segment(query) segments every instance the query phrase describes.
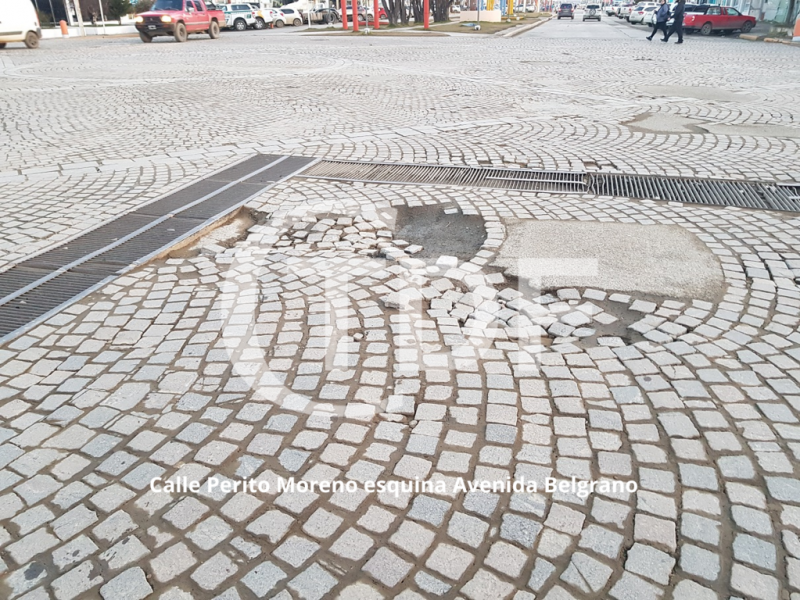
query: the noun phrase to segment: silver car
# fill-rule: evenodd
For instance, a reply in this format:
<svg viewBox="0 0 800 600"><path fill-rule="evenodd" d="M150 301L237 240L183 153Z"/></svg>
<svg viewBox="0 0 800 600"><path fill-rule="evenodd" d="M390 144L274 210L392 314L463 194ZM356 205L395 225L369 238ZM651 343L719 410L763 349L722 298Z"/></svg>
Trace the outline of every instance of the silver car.
<svg viewBox="0 0 800 600"><path fill-rule="evenodd" d="M582 19L583 21L595 19L601 22L602 12L600 4L588 4L585 8Z"/></svg>

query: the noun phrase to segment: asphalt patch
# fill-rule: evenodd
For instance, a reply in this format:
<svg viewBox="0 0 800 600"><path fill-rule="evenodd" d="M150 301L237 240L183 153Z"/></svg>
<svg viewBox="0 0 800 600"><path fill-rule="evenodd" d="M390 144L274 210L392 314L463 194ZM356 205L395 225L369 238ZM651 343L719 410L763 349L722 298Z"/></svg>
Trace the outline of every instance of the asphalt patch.
<svg viewBox="0 0 800 600"><path fill-rule="evenodd" d="M454 210L436 206L423 206L421 207L398 207L394 237L423 247L422 251L414 256L418 258L427 258L434 259L444 255L455 256L462 260L469 260L477 254L487 237L484 221L479 215L466 215L459 211L448 214L444 210Z"/></svg>

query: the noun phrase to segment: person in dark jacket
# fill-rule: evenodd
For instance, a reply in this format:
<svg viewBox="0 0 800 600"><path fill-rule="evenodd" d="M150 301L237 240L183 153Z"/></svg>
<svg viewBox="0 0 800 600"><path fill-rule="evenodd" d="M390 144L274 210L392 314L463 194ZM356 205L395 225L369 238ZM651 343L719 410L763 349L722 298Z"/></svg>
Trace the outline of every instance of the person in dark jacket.
<svg viewBox="0 0 800 600"><path fill-rule="evenodd" d="M683 24L685 8L685 0L677 0L673 10L673 24L669 31L661 41L668 42L668 41L672 34L677 33L678 39L677 44L683 43Z"/></svg>
<svg viewBox="0 0 800 600"><path fill-rule="evenodd" d="M659 30L663 30L663 35L665 38L668 34L666 24L668 20L670 11L667 0L660 0L660 5L657 10L655 17L655 23L653 26L653 31L650 36L647 37L648 40L652 40Z"/></svg>

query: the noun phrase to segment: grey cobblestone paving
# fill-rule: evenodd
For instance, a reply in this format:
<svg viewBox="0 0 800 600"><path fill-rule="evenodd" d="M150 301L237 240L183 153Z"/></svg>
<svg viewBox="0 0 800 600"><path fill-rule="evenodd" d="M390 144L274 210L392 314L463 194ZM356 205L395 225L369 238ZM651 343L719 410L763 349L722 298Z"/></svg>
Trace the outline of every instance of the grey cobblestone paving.
<svg viewBox="0 0 800 600"><path fill-rule="evenodd" d="M489 599L650 598L800 598L800 333L798 218L747 211L618 199L440 187L399 187L292 180L248 204L258 222L236 243L203 242L197 250L136 269L0 349L0 567L8 598L195 598ZM753 81L719 78L719 87L744 86L759 102L654 101L635 92L651 76L621 73L600 90L615 99L599 106L593 76L574 65L579 41L480 40L488 55L469 68L456 58L470 46L456 39L425 40L443 61L434 67L414 67L416 41L276 38L275 46L296 49L296 58L246 79L256 36L227 37L233 66L192 105L212 113L235 92L244 101L269 85L264 121L231 104L226 130L194 128L184 136L137 135L145 118L131 111L177 110L197 86L184 74L169 74L170 60L199 66L217 47L202 43L145 47L131 40L52 45L62 60L41 64L21 54L3 62L4 104L44 91L74 107L100 102L38 153L32 146L54 123L23 127L24 118L3 120L3 136L20 135L3 153L5 212L21 222L6 229L6 262L71 236L247 152L267 148L335 157L426 162L520 162L553 168L619 168L741 177L797 178L794 139L640 134L618 124L622 116L662 110L683 116L790 124L797 95L760 72L757 60L789 61L795 49L722 40L694 41L683 48L696 69L666 82L712 81L699 56L715 42L738 51ZM602 290L559 289L543 294L515 285L490 266L511 219L553 219L679 226L697 236L718 259L725 283L718 301L636 296ZM486 240L474 256L419 258L395 233L396 212L426 207L483 218ZM452 492L457 477L468 480L631 479L639 492ZM392 493L277 491L278 477L311 482L429 479L447 489ZM543 82L513 79L529 66L488 57L495 48L535 52ZM508 122L478 115L527 85L545 88L516 103ZM195 493L150 491L151 478L202 483ZM209 483L247 478L271 484L268 492L248 493ZM410 123L376 136L371 118L388 128L401 112ZM123 123L89 134L80 124L118 119ZM60 204L22 218L45 194ZM85 173L69 175L63 165L95 160ZM662 51L645 45L634 50L649 59ZM73 65L75 47L87 54L80 68ZM285 77L289 63L310 76ZM164 59L162 66L142 59L149 51ZM161 90L141 85L172 78ZM49 175L22 172L38 163ZM346 108L357 97L364 113ZM474 89L489 78L496 89ZM367 63L384 66L370 77Z"/></svg>
<svg viewBox="0 0 800 600"><path fill-rule="evenodd" d="M6 51L0 66L3 120L0 126L0 215L5 226L0 237L0 266L19 259L21 246L29 253L65 239L249 152L304 154L328 158L446 164L498 165L567 170L601 170L709 177L798 180L798 131L796 124L796 50L785 46L695 38L678 53L643 43L603 40L537 40L533 34L510 40L447 38L397 38L340 40L332 37L276 36L255 32L214 42L198 39L187 45L142 45L138 39L61 41L47 42L47 62L35 54ZM606 69L593 60L589 67L581 56L624 56L642 69ZM653 116L668 116L678 124L673 131L642 129ZM685 86L699 86L717 93L713 100L700 100ZM735 54L736 61L708 61L708 55ZM186 127L186 100L191 102L194 123ZM662 64L655 82L650 65ZM418 62L420 47L432 58ZM271 59L262 61L265 46Z"/></svg>

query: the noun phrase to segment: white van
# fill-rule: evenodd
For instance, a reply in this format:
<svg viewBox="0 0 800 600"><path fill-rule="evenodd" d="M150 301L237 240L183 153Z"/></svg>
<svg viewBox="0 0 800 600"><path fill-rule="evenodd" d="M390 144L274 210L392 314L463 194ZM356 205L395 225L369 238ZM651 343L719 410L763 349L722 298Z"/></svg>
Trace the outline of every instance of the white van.
<svg viewBox="0 0 800 600"><path fill-rule="evenodd" d="M28 48L37 48L42 34L38 16L31 0L1 0L0 5L0 49L4 48L8 42L24 42Z"/></svg>

